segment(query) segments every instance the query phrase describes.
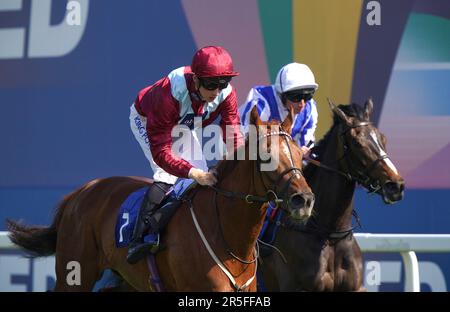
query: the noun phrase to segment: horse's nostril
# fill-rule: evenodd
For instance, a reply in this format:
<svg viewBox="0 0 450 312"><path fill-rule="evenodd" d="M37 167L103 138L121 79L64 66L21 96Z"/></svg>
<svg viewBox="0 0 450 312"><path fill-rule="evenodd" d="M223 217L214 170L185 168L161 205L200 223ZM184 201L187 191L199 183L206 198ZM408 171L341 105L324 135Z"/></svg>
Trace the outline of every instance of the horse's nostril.
<svg viewBox="0 0 450 312"><path fill-rule="evenodd" d="M314 204L314 199L315 201L314 194L312 193L305 193L304 192L303 197L305 200L305 208L310 209L312 209L312 207Z"/></svg>
<svg viewBox="0 0 450 312"><path fill-rule="evenodd" d="M394 193L401 192L404 190L404 182L390 182L392 181L385 183L385 190L390 193Z"/></svg>
<svg viewBox="0 0 450 312"><path fill-rule="evenodd" d="M290 197L289 204L290 205L292 209L299 209L304 207L306 202L305 198L300 194L295 194Z"/></svg>

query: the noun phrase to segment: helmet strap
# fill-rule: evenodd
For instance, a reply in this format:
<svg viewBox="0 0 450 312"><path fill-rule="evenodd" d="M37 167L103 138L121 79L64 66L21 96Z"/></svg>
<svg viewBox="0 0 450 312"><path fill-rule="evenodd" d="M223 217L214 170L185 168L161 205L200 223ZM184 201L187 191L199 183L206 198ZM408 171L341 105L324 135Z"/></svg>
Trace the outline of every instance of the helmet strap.
<svg viewBox="0 0 450 312"><path fill-rule="evenodd" d="M193 78L194 82L194 86L195 86L196 93L198 97L201 101L205 101L204 100L200 92L200 89L201 85L198 77L194 74Z"/></svg>
<svg viewBox="0 0 450 312"><path fill-rule="evenodd" d="M286 107L287 102L287 98L286 98L285 94L281 93L280 96L281 101L284 106Z"/></svg>

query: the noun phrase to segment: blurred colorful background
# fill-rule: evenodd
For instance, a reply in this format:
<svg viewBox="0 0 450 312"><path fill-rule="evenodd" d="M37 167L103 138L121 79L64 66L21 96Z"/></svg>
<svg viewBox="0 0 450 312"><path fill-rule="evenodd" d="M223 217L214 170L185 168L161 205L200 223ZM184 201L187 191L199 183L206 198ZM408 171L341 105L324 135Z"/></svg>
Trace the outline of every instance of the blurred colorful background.
<svg viewBox="0 0 450 312"><path fill-rule="evenodd" d="M385 206L380 198L367 195L361 188L355 196L355 206L362 219L362 232L393 233L450 233L450 212L446 203L450 195L450 44L450 2L446 0L343 0L339 1L317 0L239 0L123 1L0 0L0 221L0 230L5 230L4 218L23 219L29 223L49 224L55 205L64 195L91 179L119 175L151 176L151 170L129 128L129 107L140 89L154 82L177 67L189 64L195 51L205 45L222 45L230 52L241 75L233 80L241 105L252 85L272 83L280 66L293 61L308 64L315 74L319 87L316 97L319 113L318 140L331 126L331 115L325 97L337 103L362 103L371 95L376 109L372 118L388 139L388 153L406 181L405 200L393 206ZM450 256L423 254L418 260L429 264L423 274L424 290L446 290L450 282ZM81 16L79 25L69 26L66 21L66 4L79 4ZM0 281L0 285L25 284L28 290L33 290L32 277ZM399 280L383 283L378 290L395 290L401 287L404 277L401 273ZM381 25L371 25L370 20L376 5L379 9ZM379 261L398 262L399 257L388 255ZM0 250L0 277L7 275L2 267Z"/></svg>

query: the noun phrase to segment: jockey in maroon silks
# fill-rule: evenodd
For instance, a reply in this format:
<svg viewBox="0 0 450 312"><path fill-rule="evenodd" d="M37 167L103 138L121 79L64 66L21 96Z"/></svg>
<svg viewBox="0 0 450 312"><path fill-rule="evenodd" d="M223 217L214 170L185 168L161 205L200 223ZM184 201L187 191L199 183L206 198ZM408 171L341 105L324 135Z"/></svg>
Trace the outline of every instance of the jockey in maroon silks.
<svg viewBox="0 0 450 312"><path fill-rule="evenodd" d="M244 142L239 129L240 123L237 100L235 90L230 83L232 77L239 75L234 69L231 57L225 49L219 46L207 46L197 51L193 58L191 66L186 66L175 69L166 76L152 85L141 90L131 108L130 117L131 128L144 153L152 166L154 183L150 187L142 203L129 248L127 260L131 263L135 263L144 257L147 252L156 252L159 246L159 242L143 242L143 234L149 230L162 227L161 220L168 220L168 216L159 216L155 213L155 209L159 204L170 187L179 178L191 178L201 185L212 185L217 182L215 176L209 172L204 157L192 157L193 150L202 150L199 140L201 128L211 124L218 116L222 117L220 122L224 141L234 140L234 149ZM173 140L172 133L173 128L180 125L188 126L190 135L183 135L179 140L185 140L182 151L177 155L173 154L172 147ZM225 131L227 127L233 131Z"/></svg>

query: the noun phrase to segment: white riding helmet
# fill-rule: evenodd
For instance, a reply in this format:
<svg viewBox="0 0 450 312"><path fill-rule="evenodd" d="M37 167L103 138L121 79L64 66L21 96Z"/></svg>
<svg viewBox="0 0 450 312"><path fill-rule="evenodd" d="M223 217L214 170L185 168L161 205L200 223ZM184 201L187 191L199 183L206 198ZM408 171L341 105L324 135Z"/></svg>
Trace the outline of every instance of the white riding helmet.
<svg viewBox="0 0 450 312"><path fill-rule="evenodd" d="M282 67L278 73L276 79L275 84L275 88L278 93L282 93L293 90L300 89L313 88L317 91L318 85L315 81L314 75L308 66L304 64L295 63L291 63Z"/></svg>

